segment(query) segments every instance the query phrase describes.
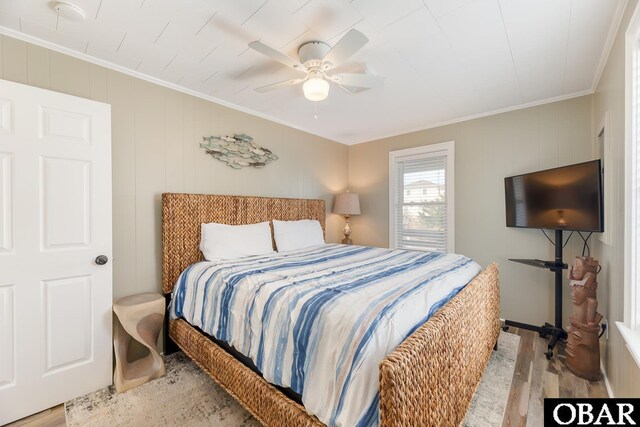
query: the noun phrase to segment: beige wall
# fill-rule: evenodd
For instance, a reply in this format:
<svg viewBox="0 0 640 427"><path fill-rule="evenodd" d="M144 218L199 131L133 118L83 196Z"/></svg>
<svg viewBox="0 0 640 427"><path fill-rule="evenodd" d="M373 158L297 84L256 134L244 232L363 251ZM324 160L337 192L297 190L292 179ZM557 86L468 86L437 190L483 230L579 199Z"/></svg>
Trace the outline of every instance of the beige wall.
<svg viewBox="0 0 640 427"><path fill-rule="evenodd" d="M630 0L605 68L593 97L593 135L597 134L606 112L609 116L609 141L611 145L610 170L612 174L612 185L611 200L613 208L609 213L611 220L611 245L604 245L597 240L594 249L595 255L600 261L603 268L599 278L599 294L608 296L605 304L600 303L600 310L608 317L610 324L609 341L603 341L603 352L606 371L614 393L617 397L628 396L640 397L640 370L634 362L613 322L623 320L624 268L624 195L625 95L624 87L625 81L625 54L624 37L630 19L638 3L638 0Z"/></svg>
<svg viewBox="0 0 640 427"><path fill-rule="evenodd" d="M317 198L324 198L330 210L334 193L344 190L347 186L348 150L346 146L172 90L12 38L1 36L0 41L0 78L112 104L113 203L113 246L114 298L145 291L160 291L160 196L162 192L184 192ZM203 136L233 133L248 133L259 143L272 150L281 158L262 169L235 170L208 156L198 145ZM336 215L327 215L327 240L334 242L340 238L343 219Z"/></svg>
<svg viewBox="0 0 640 427"><path fill-rule="evenodd" d="M361 194L362 215L352 219L353 238L356 243L380 246L388 246L388 161L389 151L447 141L455 141L455 216L456 252L469 256L485 266L493 261L500 265L502 285L501 291L502 317L536 324L553 320L553 275L546 271L509 262L507 258L530 258L553 259L553 248L539 230L515 229L505 227L504 177L515 174L589 160L591 155L591 95L501 114L352 146L349 150L350 189ZM574 236L565 250L566 259L570 259L581 249L578 236ZM565 320L569 307L565 297Z"/></svg>

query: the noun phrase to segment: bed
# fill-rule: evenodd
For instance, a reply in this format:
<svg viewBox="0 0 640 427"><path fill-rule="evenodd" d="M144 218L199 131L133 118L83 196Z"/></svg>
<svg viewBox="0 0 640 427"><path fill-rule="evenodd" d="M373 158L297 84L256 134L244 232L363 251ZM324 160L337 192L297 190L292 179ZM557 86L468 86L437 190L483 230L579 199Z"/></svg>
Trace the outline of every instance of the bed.
<svg viewBox="0 0 640 427"><path fill-rule="evenodd" d="M457 425L463 420L469 403L496 342L499 331L498 310L499 306L498 274L496 265L491 265L475 277L383 359L378 370L379 387L376 401L380 424L384 426ZM325 209L324 201L316 200L183 194L163 193L163 291L169 297L179 276L188 267L202 260L198 247L201 223L216 222L231 224L248 224L271 220L316 219L324 229ZM168 322L165 351L171 353L174 343L235 398L265 426L323 425L316 417L309 415L296 396L266 381L258 371L221 342L213 339L181 317ZM329 251L346 249L328 247Z"/></svg>

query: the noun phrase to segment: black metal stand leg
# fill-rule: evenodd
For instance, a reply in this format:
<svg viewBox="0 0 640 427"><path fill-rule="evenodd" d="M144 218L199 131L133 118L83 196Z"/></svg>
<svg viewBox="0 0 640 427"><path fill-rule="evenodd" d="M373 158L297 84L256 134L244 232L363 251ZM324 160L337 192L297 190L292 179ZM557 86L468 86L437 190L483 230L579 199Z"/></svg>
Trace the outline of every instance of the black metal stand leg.
<svg viewBox="0 0 640 427"><path fill-rule="evenodd" d="M550 332L551 339L548 345L548 350L545 355L550 360L553 356L553 350L560 339L564 341L567 337L567 333L562 329L562 306L563 266L563 246L564 242L562 230L555 230L555 262L556 266L552 271L554 272L555 296L555 325L550 325L545 322L545 326Z"/></svg>
<svg viewBox="0 0 640 427"><path fill-rule="evenodd" d="M547 359L551 359L553 356L553 350L558 341L558 336L556 335L554 335L548 344L548 350L545 354Z"/></svg>
<svg viewBox="0 0 640 427"><path fill-rule="evenodd" d="M568 336L567 332L562 328L562 292L563 280L562 273L566 266L563 262L563 230L555 230L555 261L547 266L547 262L544 266L554 273L555 295L555 324L546 323L542 326L538 326L507 320L502 328L505 330L510 326L533 331L538 333L541 338L551 337L548 345L548 349L545 354L548 360L553 357L553 351L558 342L562 340L566 340ZM537 264L531 264L537 266L542 266ZM513 260L517 262L522 260Z"/></svg>
<svg viewBox="0 0 640 427"><path fill-rule="evenodd" d="M553 357L553 351L558 342L562 340L566 340L568 336L566 332L562 328L558 328L551 324L547 323L541 326L532 325L508 320L506 320L503 328L511 326L521 329L529 330L538 333L541 338L545 338L552 337L548 344L548 350L544 353L549 360Z"/></svg>

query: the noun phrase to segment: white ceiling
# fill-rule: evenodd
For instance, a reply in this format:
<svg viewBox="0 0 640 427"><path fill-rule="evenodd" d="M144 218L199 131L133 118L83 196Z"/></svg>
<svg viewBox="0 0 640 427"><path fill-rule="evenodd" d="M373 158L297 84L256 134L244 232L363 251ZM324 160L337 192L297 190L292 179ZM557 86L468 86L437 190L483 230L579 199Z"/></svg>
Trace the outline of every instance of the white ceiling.
<svg viewBox="0 0 640 427"><path fill-rule="evenodd" d="M0 0L0 31L61 46L97 63L111 63L114 68L162 81L169 85L343 143L358 143L494 112L592 92L600 72L623 8L625 0L227 0L70 0L84 9L88 18L83 22L73 22L57 16L47 0ZM371 41L339 71L365 71L388 77L384 87L350 95L333 85L328 99L317 104L304 99L301 86L260 94L252 88L299 76L299 72L287 68L247 48L247 43L258 39L295 57L300 44L317 39L333 45L350 28L360 29Z"/></svg>

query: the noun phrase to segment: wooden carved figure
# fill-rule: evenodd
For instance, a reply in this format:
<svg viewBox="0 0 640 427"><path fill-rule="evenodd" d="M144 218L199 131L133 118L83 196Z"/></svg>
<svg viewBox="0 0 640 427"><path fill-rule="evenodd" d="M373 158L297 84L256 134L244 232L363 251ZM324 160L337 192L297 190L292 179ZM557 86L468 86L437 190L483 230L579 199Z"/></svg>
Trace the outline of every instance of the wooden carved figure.
<svg viewBox="0 0 640 427"><path fill-rule="evenodd" d="M573 264L569 268L569 279L573 281L578 280L579 281L583 279L585 275L589 272L597 275L599 266L598 261L591 257L576 257Z"/></svg>
<svg viewBox="0 0 640 427"><path fill-rule="evenodd" d="M598 261L590 257L576 257L573 264L569 269L569 277L572 288L571 295L571 300L573 304L573 313L571 317L567 347L567 368L576 375L589 380L597 380L600 376L599 332L602 315L597 312L597 283Z"/></svg>
<svg viewBox="0 0 640 427"><path fill-rule="evenodd" d="M596 285L596 275L592 273L587 273L582 281L573 281L577 283L572 283L571 300L573 304L573 312L572 319L580 323L594 323L597 305L595 283Z"/></svg>

